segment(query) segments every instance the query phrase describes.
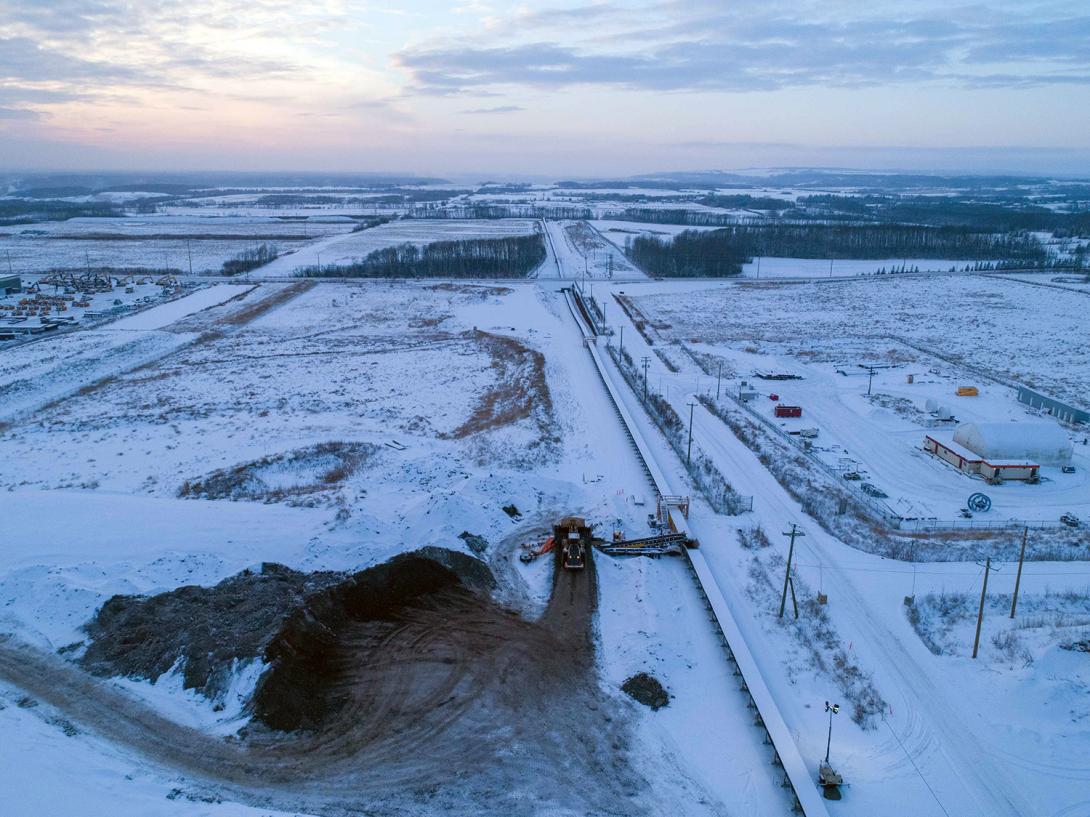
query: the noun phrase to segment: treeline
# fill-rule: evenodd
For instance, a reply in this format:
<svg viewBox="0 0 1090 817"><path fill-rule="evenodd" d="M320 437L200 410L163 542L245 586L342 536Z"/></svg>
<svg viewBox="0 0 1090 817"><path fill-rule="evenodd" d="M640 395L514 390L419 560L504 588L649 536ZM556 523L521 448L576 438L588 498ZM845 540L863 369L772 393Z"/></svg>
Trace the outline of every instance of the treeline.
<svg viewBox="0 0 1090 817"><path fill-rule="evenodd" d="M717 194L712 194L696 199L701 204L711 207L730 209L746 209L779 211L793 209L794 203L790 200L765 196L755 196L747 194L721 195Z"/></svg>
<svg viewBox="0 0 1090 817"><path fill-rule="evenodd" d="M738 224L740 219L730 214L679 208L673 209L651 208L625 208L624 210L603 212L602 217L611 219L646 223L717 227Z"/></svg>
<svg viewBox="0 0 1090 817"><path fill-rule="evenodd" d="M517 204L498 205L494 204L459 204L436 206L417 206L403 218L430 219L469 219L496 220L513 218L524 219L574 220L588 220L594 218L594 213L590 208L578 206Z"/></svg>
<svg viewBox="0 0 1090 817"><path fill-rule="evenodd" d="M1026 200L997 203L938 196L843 196L828 194L799 198L798 211L789 214L791 218L845 219L964 227L976 230L996 232L1045 231L1073 235L1090 235L1090 211L1058 211Z"/></svg>
<svg viewBox="0 0 1090 817"><path fill-rule="evenodd" d="M225 261L222 267L222 274L228 276L242 274L258 268L276 259L279 255L278 249L275 245L263 244L252 249L243 251L232 259Z"/></svg>
<svg viewBox="0 0 1090 817"><path fill-rule="evenodd" d="M46 221L61 221L79 217L121 217L125 212L118 206L106 203L79 203L43 200L38 201L16 200L0 200L0 226L11 226Z"/></svg>
<svg viewBox="0 0 1090 817"><path fill-rule="evenodd" d="M485 239L434 242L423 246L407 243L374 251L361 260L347 265L303 268L298 274L302 277L451 278L524 277L538 267L547 257L543 234L537 233L532 235Z"/></svg>
<svg viewBox="0 0 1090 817"><path fill-rule="evenodd" d="M676 236L672 241L645 235L637 236L628 247L627 253L630 260L646 273L654 277L726 277L740 274L743 266L751 260L744 247L735 242L733 237L728 230L717 230L712 232L685 231Z"/></svg>
<svg viewBox="0 0 1090 817"><path fill-rule="evenodd" d="M1043 266L1049 263L1048 250L1033 236L1021 234L983 234L957 227L934 227L893 224L856 224L852 225L780 223L767 225L738 225L707 232L685 231L669 242L650 236L639 236L629 245L628 254L632 261L650 275L666 277L719 277L739 274L743 266L757 256L834 259L930 258L1004 261L1029 266Z"/></svg>

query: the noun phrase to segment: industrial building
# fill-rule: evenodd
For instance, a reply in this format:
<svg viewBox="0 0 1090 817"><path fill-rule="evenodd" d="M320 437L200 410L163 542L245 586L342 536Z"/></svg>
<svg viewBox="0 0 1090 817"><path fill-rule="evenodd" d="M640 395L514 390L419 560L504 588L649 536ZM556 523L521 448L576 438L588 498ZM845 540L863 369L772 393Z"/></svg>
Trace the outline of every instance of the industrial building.
<svg viewBox="0 0 1090 817"><path fill-rule="evenodd" d="M1060 428L1050 423L966 423L959 427L951 438L944 435L926 435L924 443L925 450L950 463L966 474L978 474L991 481L1017 480L1036 481L1039 477L1041 465L1058 466L1069 465L1072 455L1072 445L1066 433Z"/></svg>
<svg viewBox="0 0 1090 817"><path fill-rule="evenodd" d="M1018 386L1018 399L1021 403L1046 412L1060 420L1071 423L1090 423L1090 413L1049 397L1023 386Z"/></svg>
<svg viewBox="0 0 1090 817"><path fill-rule="evenodd" d="M21 280L18 275L7 275L5 276L0 276L0 298L10 294L22 292Z"/></svg>

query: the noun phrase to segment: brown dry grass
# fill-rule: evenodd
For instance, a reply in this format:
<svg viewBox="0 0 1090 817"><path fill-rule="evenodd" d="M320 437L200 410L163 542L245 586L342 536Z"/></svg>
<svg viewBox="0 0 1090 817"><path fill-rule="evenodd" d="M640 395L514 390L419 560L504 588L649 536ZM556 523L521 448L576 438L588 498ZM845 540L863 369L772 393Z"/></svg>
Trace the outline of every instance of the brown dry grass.
<svg viewBox="0 0 1090 817"><path fill-rule="evenodd" d="M545 374L545 360L542 354L511 338L478 331L473 336L492 356L492 368L497 374L498 383L481 396L475 409L466 421L447 436L458 439L519 422L540 412L543 417L552 417L553 405Z"/></svg>
<svg viewBox="0 0 1090 817"><path fill-rule="evenodd" d="M220 319L219 323L231 326L239 326L247 324L308 291L316 284L312 281L305 281L289 285L266 296Z"/></svg>

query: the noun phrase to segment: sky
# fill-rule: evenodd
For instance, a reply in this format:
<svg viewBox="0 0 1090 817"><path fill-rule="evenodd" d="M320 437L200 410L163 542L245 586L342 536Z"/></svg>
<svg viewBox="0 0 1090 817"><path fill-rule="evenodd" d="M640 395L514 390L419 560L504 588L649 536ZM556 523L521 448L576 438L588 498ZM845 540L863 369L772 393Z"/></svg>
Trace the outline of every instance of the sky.
<svg viewBox="0 0 1090 817"><path fill-rule="evenodd" d="M1017 2L782 0L605 0L523 3L337 0L0 0L0 170L295 170L408 172L449 177L510 178L606 177L665 171L810 166L926 171L1013 172L1090 175L1090 5L1083 0L1021 0Z"/></svg>

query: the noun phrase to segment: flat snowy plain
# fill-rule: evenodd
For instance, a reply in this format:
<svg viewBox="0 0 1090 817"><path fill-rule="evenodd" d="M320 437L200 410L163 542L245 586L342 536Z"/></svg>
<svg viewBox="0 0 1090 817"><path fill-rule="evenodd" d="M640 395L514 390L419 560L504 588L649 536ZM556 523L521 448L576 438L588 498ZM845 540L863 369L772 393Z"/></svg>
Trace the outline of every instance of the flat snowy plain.
<svg viewBox="0 0 1090 817"><path fill-rule="evenodd" d="M554 281L537 284L275 283L201 288L187 305L164 305L112 325L0 352L4 425L0 439L0 511L8 544L0 553L0 632L51 652L86 639L82 626L113 593L158 593L187 584L208 585L269 560L302 570L358 570L424 544L464 550L463 530L486 537L494 567L509 577L507 602L532 618L549 594L546 563L518 564L516 545L534 539L559 515L580 511L607 533L618 523L632 537L646 532L648 486ZM987 618L982 661L966 657L963 604L941 619L943 595L977 593L982 569L972 562L912 565L858 552L823 531L719 421L701 408L693 413L696 444L742 492L756 496L753 513L720 517L694 496L704 552L810 769L825 752L825 700L841 700L833 655L806 643L775 615L778 599L755 580L760 561L782 569L789 520L805 527L795 573L803 602L822 591L838 648L871 679L888 707L866 728L844 712L835 723L832 756L851 784L834 812L855 815L1076 815L1086 808L1090 711L1085 654L1059 648L1090 630L1078 601L1050 602L1046 589L1086 597L1087 563L1030 563L1023 574L1024 610L1014 647L1001 602ZM912 501L938 503L946 488L931 489L926 466L880 464L910 460L911 435L891 433L903 421L858 398L860 378L835 375L837 365L892 355L905 366L875 380L880 392L905 397L904 372L922 374L920 398L961 385L968 366L1084 394L1090 369L1064 336L1078 331L1079 295L987 277L945 277L822 284L639 282L616 283L652 318L656 341L680 367L671 373L611 299L606 314L635 358L649 356L651 385L662 384L679 415L710 382L681 349L720 357L743 377L751 369L804 371L794 388L822 426L820 442L850 449L889 485L899 469L921 484ZM596 634L600 693L622 710L634 766L650 787L646 802L618 802L618 814L782 814L790 808L682 560L600 559ZM189 799L196 781L93 734L11 686L0 685L0 778L13 814L257 815L278 811L275 796L256 806ZM128 678L115 684L174 721L215 735L232 734L248 722L244 704L261 666L240 667L223 710L181 687L177 671L152 684ZM325 444L367 445L370 455L340 482L317 485L307 464L280 468L275 457ZM261 473L266 495L194 496L185 487L240 465ZM618 685L638 669L654 672L674 695L669 707L653 713L620 696ZM560 244L566 224L549 223L552 267L571 279L583 272L581 242ZM1010 399L999 385L984 384L979 416L1006 412ZM741 547L738 534L760 527L773 543L759 554ZM682 485L685 472L649 423L645 431ZM435 223L432 238L484 229L479 224ZM992 579L992 593L1010 593L1014 570L1007 564ZM911 593L931 615L913 624L902 600ZM1024 315L1050 315L1048 337ZM372 241L369 231L321 241ZM865 440L850 439L850 428L874 426ZM542 801L539 814L574 814ZM524 515L515 522L501 508L513 502ZM429 814L428 804L413 802L406 813ZM935 360L905 343L941 352Z"/></svg>

